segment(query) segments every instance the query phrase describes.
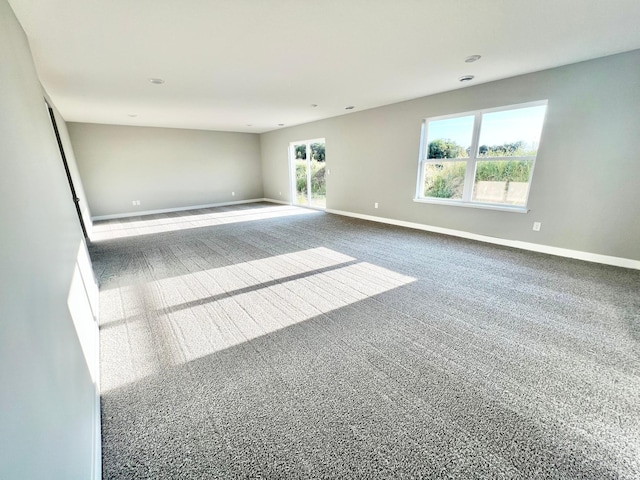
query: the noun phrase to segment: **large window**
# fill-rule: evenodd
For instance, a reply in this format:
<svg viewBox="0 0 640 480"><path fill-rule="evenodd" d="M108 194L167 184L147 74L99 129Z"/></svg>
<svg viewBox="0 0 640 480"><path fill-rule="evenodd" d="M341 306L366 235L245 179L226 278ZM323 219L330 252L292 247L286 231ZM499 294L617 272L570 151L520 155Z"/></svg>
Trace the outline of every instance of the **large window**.
<svg viewBox="0 0 640 480"><path fill-rule="evenodd" d="M547 101L538 102L441 117L429 118L424 121L416 197L418 201L507 209L521 211L526 209L529 190L543 125Z"/></svg>

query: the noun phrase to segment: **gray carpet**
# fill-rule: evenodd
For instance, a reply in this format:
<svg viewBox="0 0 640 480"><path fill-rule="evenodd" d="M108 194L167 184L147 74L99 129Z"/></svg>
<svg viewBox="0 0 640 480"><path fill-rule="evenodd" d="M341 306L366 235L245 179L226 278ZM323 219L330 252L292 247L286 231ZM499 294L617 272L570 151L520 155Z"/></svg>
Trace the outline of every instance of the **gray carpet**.
<svg viewBox="0 0 640 480"><path fill-rule="evenodd" d="M91 254L100 286L100 317L103 444L104 479L363 478L449 478L640 479L640 272L538 254L288 207L262 203L97 223Z"/></svg>

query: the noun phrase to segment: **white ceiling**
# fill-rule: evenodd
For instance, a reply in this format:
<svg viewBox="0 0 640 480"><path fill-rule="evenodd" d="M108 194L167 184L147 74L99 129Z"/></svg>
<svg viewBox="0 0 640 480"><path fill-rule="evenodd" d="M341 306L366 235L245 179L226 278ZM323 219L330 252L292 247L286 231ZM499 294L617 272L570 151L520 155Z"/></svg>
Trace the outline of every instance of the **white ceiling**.
<svg viewBox="0 0 640 480"><path fill-rule="evenodd" d="M347 113L345 106L354 105L357 111L512 76L640 48L640 0L158 0L9 0L29 39L36 66L44 87L66 121L204 129L258 133ZM463 59L471 54L482 54L482 60L468 65ZM463 74L474 74L476 80L463 85L457 80ZM150 76L165 79L163 86L149 83Z"/></svg>

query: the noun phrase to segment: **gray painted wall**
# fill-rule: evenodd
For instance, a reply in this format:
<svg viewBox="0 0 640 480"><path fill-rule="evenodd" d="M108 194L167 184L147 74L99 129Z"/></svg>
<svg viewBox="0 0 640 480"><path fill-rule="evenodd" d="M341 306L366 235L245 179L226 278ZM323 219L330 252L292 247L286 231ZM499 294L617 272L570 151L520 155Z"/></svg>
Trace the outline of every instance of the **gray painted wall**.
<svg viewBox="0 0 640 480"><path fill-rule="evenodd" d="M78 255L85 247L55 138L25 35L6 0L0 0L0 147L1 176L0 229L0 446L0 479L93 479L96 391L68 303L74 272L78 272ZM91 327L93 320L89 312L89 318L75 318L80 324ZM80 288L84 305L89 305L84 289Z"/></svg>
<svg viewBox="0 0 640 480"><path fill-rule="evenodd" d="M92 215L100 216L202 205L259 198L263 197L259 140L258 135L197 130L139 127L75 123L69 123L68 128L83 182L85 186ZM141 206L132 206L132 200L141 200Z"/></svg>
<svg viewBox="0 0 640 480"><path fill-rule="evenodd" d="M290 141L326 137L327 168L332 172L327 179L327 208L458 230L484 235L637 260L640 256L640 161L638 150L640 131L640 50L568 66L469 87L410 101L262 134L261 143L264 197L289 201L289 178L287 150ZM527 214L414 202L422 118L548 99L547 117L532 183ZM543 222L541 232L532 232L533 221ZM379 202L379 209L374 209L374 202Z"/></svg>

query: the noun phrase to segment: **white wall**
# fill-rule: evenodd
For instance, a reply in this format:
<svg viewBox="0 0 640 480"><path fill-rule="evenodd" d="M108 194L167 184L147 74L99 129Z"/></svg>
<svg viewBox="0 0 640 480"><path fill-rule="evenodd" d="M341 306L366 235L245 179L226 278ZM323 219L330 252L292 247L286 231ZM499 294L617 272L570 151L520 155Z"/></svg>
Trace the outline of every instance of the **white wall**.
<svg viewBox="0 0 640 480"><path fill-rule="evenodd" d="M83 182L85 186L92 215L96 217L254 199L263 197L259 139L255 134L233 133L195 130L69 123L68 128ZM132 200L140 200L141 206L132 206Z"/></svg>
<svg viewBox="0 0 640 480"><path fill-rule="evenodd" d="M638 213L640 202L638 146L640 135L640 50L559 68L465 88L419 99L262 134L261 145L265 198L280 199L279 192L289 200L287 147L290 141L326 137L327 167L332 173L327 179L327 208L376 216L501 238L636 260L640 260L640 219ZM530 193L528 214L419 203L414 202L422 118L545 99L549 101L546 121ZM532 232L533 221L543 222L541 232ZM374 209L374 202L379 202L379 209Z"/></svg>
<svg viewBox="0 0 640 480"><path fill-rule="evenodd" d="M82 234L58 148L26 38L6 0L0 0L0 143L0 160L2 167L0 181L0 479L94 479L97 451L96 438L96 386L92 377L92 357L85 356L80 338L84 338L86 348L95 350L96 328L86 290L93 277L88 273ZM85 315L75 306L83 304Z"/></svg>

